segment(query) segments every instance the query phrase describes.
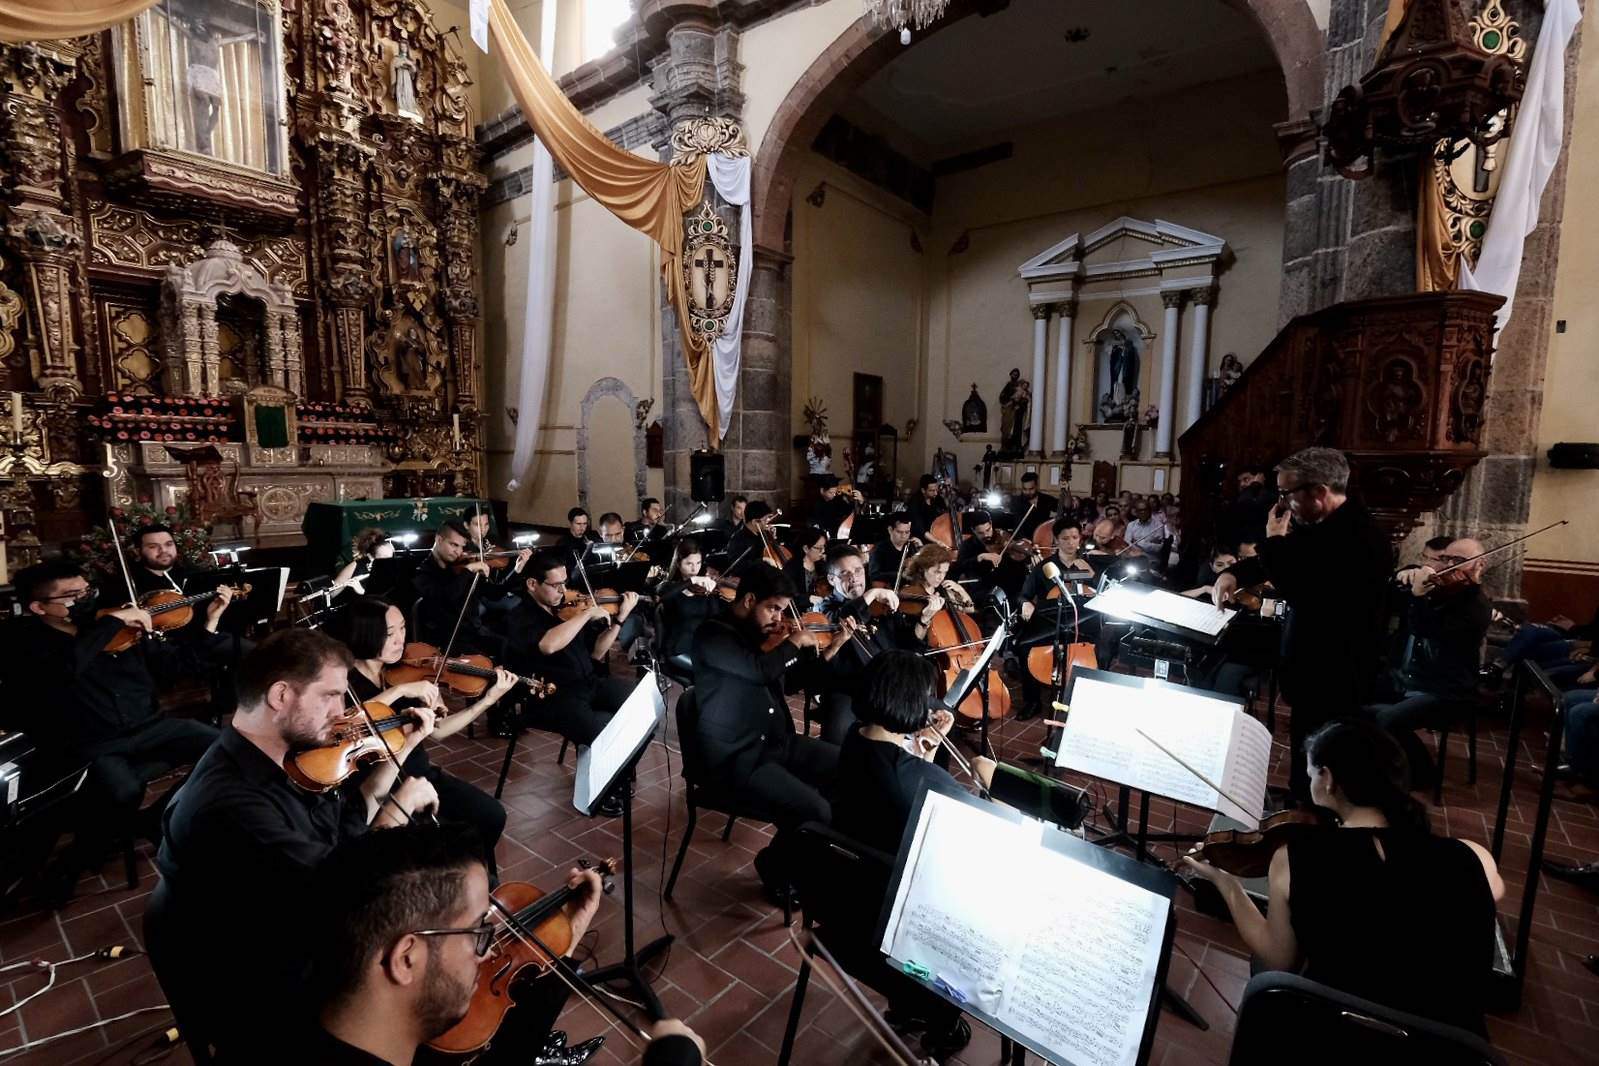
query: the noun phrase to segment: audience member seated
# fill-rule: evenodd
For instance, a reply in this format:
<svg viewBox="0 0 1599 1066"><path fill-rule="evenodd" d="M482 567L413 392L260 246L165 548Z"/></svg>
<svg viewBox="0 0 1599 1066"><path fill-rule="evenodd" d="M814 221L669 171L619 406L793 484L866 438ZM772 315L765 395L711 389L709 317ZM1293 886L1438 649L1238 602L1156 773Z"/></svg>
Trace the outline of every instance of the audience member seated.
<svg viewBox="0 0 1599 1066"><path fill-rule="evenodd" d="M200 640L168 641L143 637L132 647L114 655L105 648L128 627L144 632L152 628L149 614L136 607L117 608L99 617L98 593L73 562L56 560L27 567L13 579L24 616L9 626L3 677L10 714L27 731L46 760L64 771L84 762L90 767L73 841L47 879L45 894L57 903L70 897L80 874L99 865L119 838L138 833L154 841L161 810L153 807L149 823L139 824L137 818L151 772L196 762L217 736L217 729L203 722L163 716L156 707L159 689L201 669L209 641L220 642L216 628L231 598L225 588L205 608Z"/></svg>
<svg viewBox="0 0 1599 1066"><path fill-rule="evenodd" d="M1475 843L1433 835L1425 808L1408 793L1409 770L1402 750L1390 735L1365 721L1339 718L1314 731L1305 743L1312 802L1336 815L1338 826L1315 830L1277 850L1269 869L1269 907L1263 916L1237 877L1190 856L1183 860L1193 872L1216 884L1259 968L1292 971L1376 1003L1486 1035L1483 1014L1491 977L1495 930L1495 902L1503 895L1503 884L1488 850Z"/></svg>

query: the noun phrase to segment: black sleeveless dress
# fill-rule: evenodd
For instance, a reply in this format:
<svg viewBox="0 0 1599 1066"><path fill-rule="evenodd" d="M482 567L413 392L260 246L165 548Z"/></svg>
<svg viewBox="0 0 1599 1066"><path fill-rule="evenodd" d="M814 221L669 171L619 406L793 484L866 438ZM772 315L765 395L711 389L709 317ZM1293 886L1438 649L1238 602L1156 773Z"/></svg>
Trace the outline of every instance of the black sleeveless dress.
<svg viewBox="0 0 1599 1066"><path fill-rule="evenodd" d="M1403 829L1339 829L1326 830L1289 844L1291 922L1307 966L1305 977L1374 1002L1486 1035L1483 1014L1493 957L1495 902L1479 857L1464 842Z"/></svg>

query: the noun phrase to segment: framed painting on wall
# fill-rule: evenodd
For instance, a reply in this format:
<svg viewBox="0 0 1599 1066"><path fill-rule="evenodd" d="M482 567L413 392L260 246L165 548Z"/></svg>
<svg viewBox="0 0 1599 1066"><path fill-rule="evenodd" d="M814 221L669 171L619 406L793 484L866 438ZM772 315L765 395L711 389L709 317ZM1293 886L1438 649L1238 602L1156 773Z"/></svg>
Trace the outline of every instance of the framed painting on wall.
<svg viewBox="0 0 1599 1066"><path fill-rule="evenodd" d="M855 433L875 434L883 421L883 378L878 375L855 373L853 377L853 428Z"/></svg>

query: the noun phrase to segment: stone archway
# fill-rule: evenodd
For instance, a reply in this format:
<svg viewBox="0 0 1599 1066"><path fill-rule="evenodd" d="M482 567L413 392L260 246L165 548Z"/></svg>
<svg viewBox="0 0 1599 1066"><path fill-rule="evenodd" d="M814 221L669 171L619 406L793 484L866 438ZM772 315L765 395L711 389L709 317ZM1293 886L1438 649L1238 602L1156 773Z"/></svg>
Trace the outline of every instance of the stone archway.
<svg viewBox="0 0 1599 1066"><path fill-rule="evenodd" d="M589 455L592 415L595 404L604 398L613 397L633 415L633 479L636 497L641 499L647 494L646 435L642 419L637 417L638 401L630 387L619 378L605 377L595 381L586 392L580 404L580 419L576 439L578 501L581 506L588 507L590 492L590 468Z"/></svg>
<svg viewBox="0 0 1599 1066"><path fill-rule="evenodd" d="M794 161L808 148L835 107L905 50L894 33L877 29L864 15L849 26L806 70L782 102L761 140L752 174L752 201L755 245L771 253L783 250L785 221L792 194ZM1283 74L1288 105L1284 123L1303 121L1322 104L1324 89L1324 36L1304 0L1221 0L1248 11L1276 57ZM980 3L957 3L946 17L914 38L910 48L983 9Z"/></svg>

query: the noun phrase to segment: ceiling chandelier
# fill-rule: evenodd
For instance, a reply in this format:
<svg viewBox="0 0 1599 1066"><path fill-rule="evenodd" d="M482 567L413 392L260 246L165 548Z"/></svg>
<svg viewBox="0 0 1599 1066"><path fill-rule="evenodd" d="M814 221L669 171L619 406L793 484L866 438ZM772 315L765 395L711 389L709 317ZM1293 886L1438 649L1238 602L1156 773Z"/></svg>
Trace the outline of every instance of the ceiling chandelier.
<svg viewBox="0 0 1599 1066"><path fill-rule="evenodd" d="M912 29L922 30L945 14L949 6L949 0L865 0L866 14L876 26L898 28L902 45L910 45Z"/></svg>

